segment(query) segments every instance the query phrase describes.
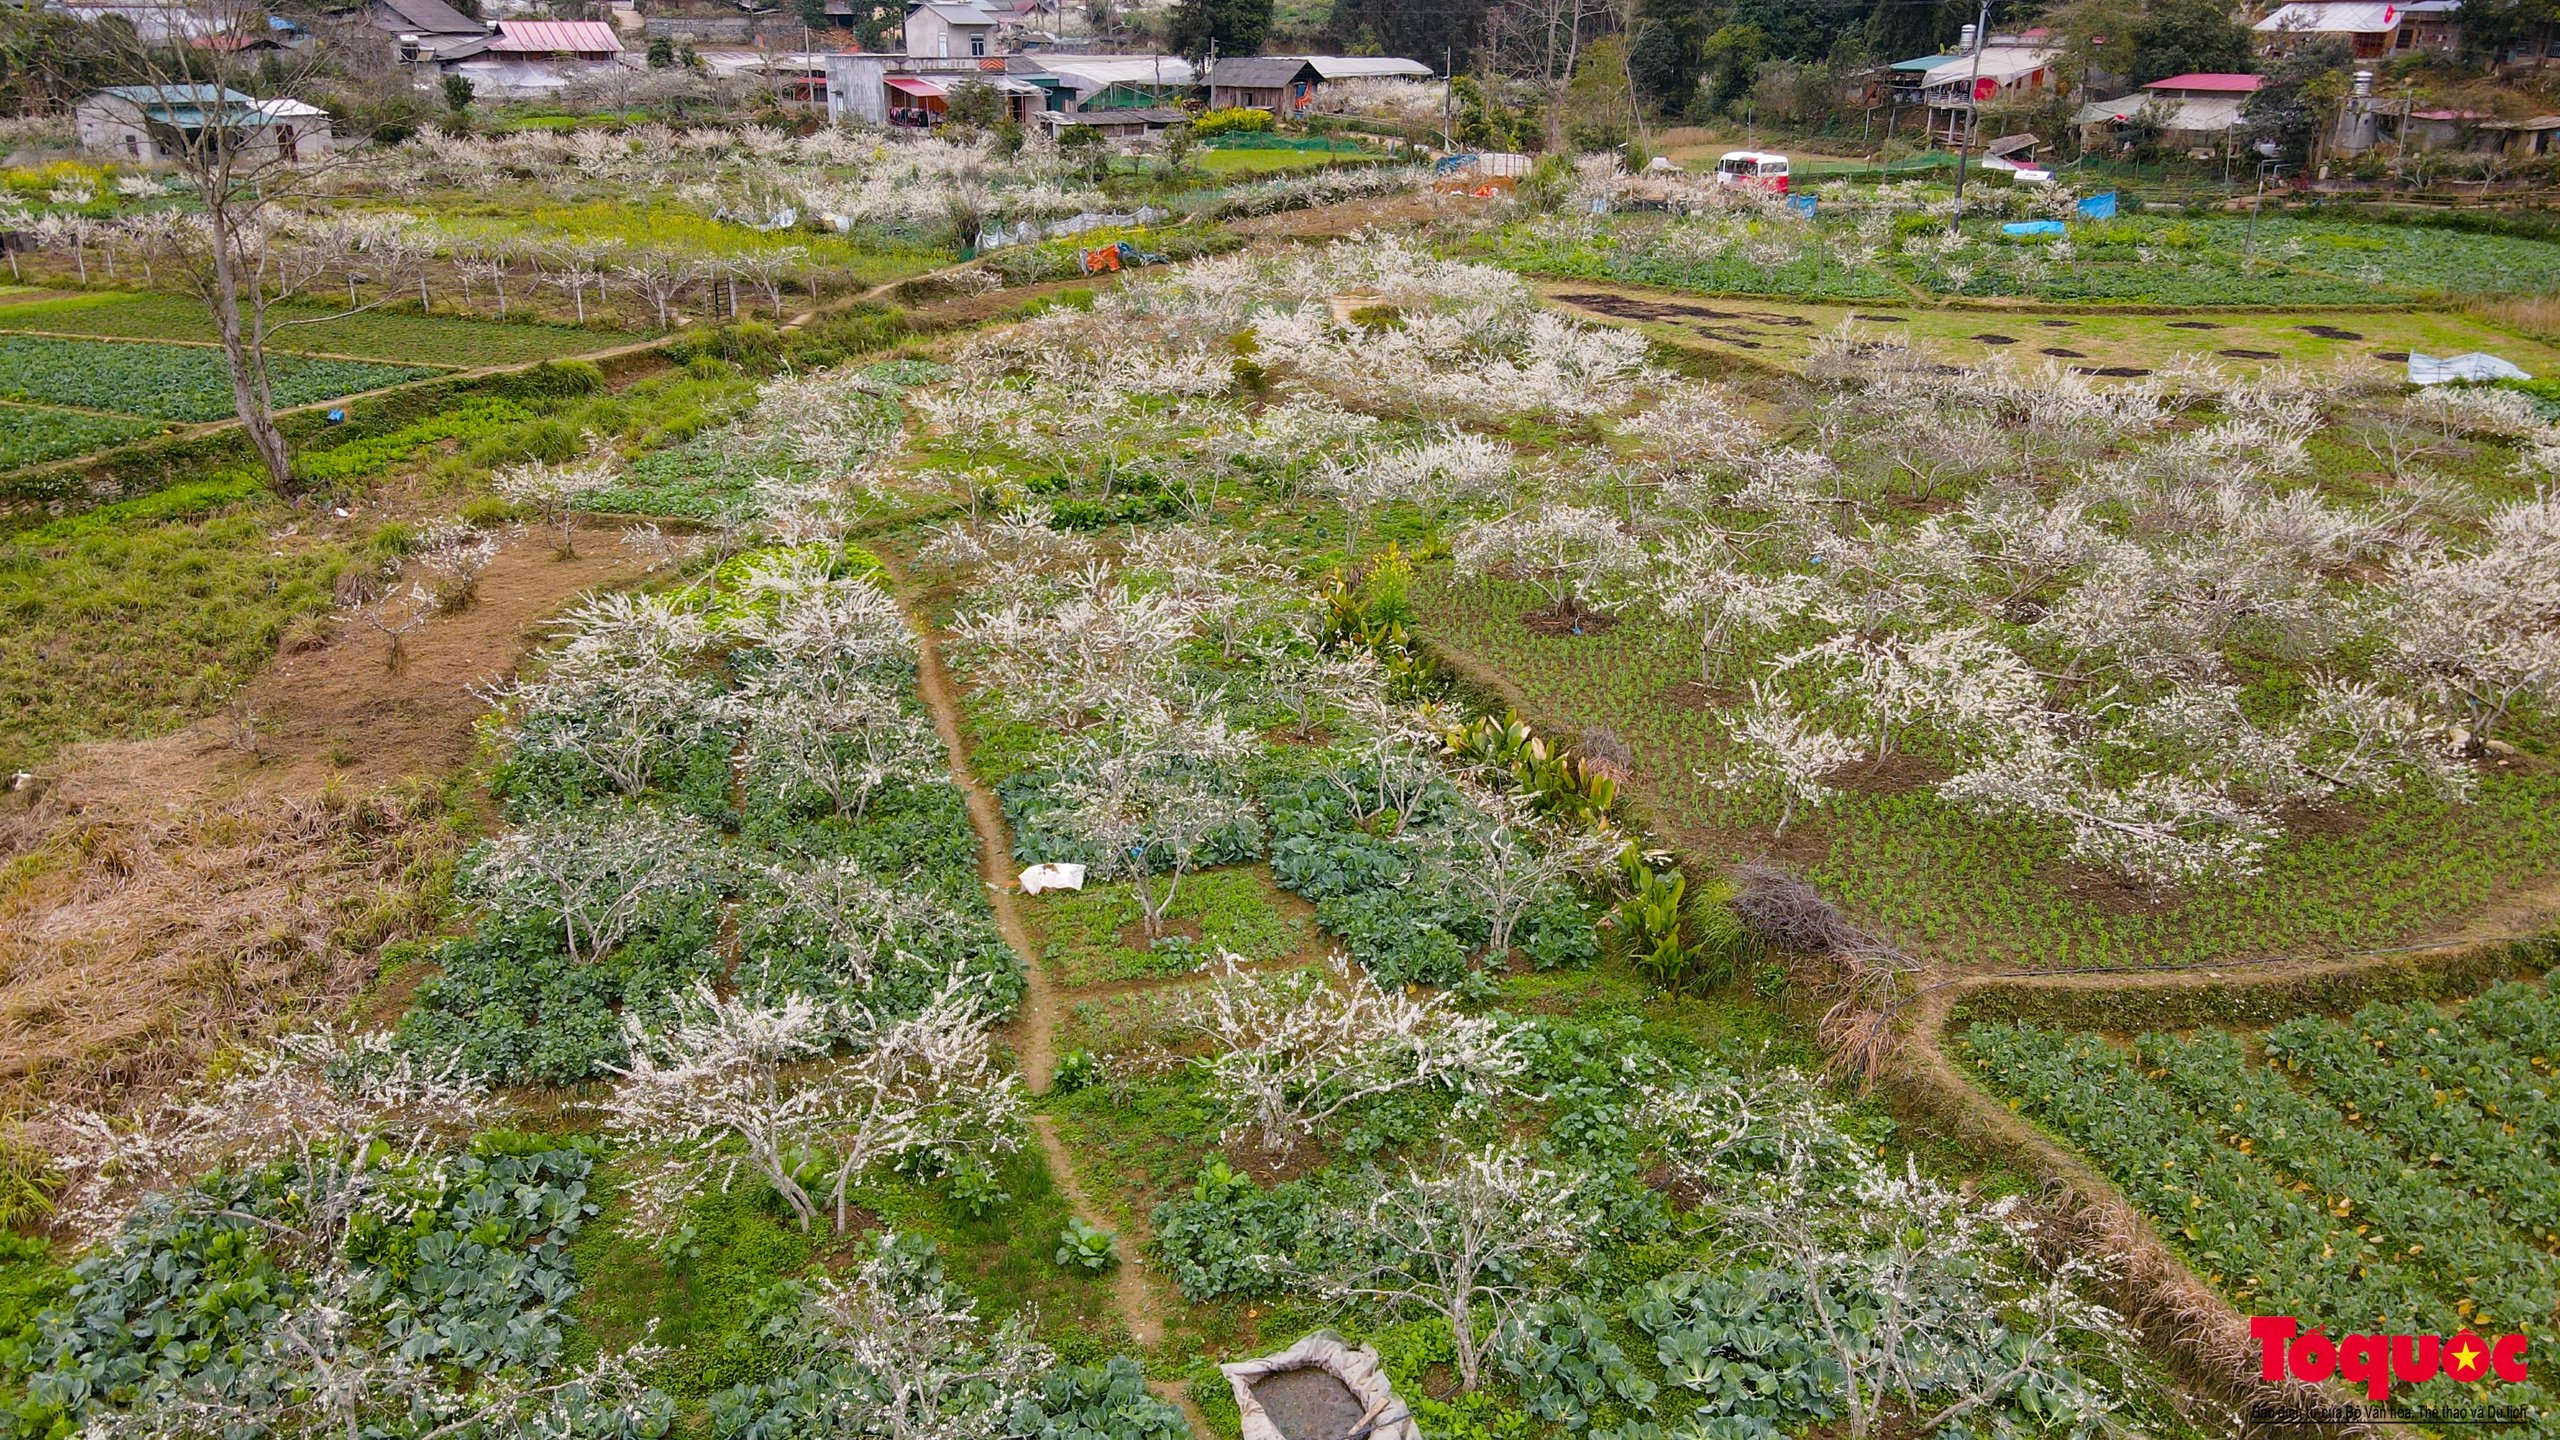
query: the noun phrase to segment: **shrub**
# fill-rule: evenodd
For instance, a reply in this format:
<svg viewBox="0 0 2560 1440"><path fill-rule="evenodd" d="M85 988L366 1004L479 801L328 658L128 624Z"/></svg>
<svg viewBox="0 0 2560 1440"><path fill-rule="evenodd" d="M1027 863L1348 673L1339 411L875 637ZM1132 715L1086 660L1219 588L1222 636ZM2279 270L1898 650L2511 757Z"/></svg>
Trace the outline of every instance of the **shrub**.
<svg viewBox="0 0 2560 1440"><path fill-rule="evenodd" d="M602 393L608 386L602 369L592 362L578 359L544 360L513 378L505 388L524 398L565 398Z"/></svg>
<svg viewBox="0 0 2560 1440"><path fill-rule="evenodd" d="M1194 135L1204 138L1216 135L1235 133L1265 133L1273 129L1274 118L1268 111L1247 107L1224 107L1208 111L1193 121L1191 127Z"/></svg>

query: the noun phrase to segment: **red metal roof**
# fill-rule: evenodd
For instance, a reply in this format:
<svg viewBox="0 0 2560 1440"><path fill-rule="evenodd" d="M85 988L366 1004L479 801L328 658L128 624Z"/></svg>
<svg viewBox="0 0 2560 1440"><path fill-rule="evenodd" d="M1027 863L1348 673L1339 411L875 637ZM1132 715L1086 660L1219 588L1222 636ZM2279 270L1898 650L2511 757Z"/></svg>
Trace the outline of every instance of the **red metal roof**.
<svg viewBox="0 0 2560 1440"><path fill-rule="evenodd" d="M2190 72L2149 83L2146 89L2218 93L2254 93L2265 81L2260 75L2219 72Z"/></svg>
<svg viewBox="0 0 2560 1440"><path fill-rule="evenodd" d="M947 98L947 91L933 82L912 76L891 75L883 78L888 87L919 98Z"/></svg>
<svg viewBox="0 0 2560 1440"><path fill-rule="evenodd" d="M544 54L563 53L618 53L622 47L612 24L600 21L502 20L489 48L492 52Z"/></svg>

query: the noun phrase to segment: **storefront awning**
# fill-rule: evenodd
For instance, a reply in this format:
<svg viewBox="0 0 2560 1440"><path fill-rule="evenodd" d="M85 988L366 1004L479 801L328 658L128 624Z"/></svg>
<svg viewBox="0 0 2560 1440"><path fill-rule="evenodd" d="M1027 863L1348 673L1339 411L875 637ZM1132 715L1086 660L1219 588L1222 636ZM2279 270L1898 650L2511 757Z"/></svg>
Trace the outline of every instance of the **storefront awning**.
<svg viewBox="0 0 2560 1440"><path fill-rule="evenodd" d="M920 78L904 76L887 76L884 83L890 88L920 99L947 99L947 92L942 86Z"/></svg>

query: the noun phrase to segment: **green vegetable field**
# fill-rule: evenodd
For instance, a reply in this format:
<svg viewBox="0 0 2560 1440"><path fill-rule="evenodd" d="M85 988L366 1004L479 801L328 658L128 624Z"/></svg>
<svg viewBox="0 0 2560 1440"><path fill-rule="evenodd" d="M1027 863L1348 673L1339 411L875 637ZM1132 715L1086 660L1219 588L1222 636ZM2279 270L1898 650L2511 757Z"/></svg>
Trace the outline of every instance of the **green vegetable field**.
<svg viewBox="0 0 2560 1440"><path fill-rule="evenodd" d="M275 334L274 347L285 351L351 356L394 363L470 366L524 363L603 349L627 337L569 326L492 321L386 311L345 314L324 305L290 304L272 308L272 321L287 326ZM217 337L203 303L191 296L163 293L106 291L55 297L32 297L14 304L0 298L0 332L38 332L122 339L210 341Z"/></svg>
<svg viewBox="0 0 2560 1440"><path fill-rule="evenodd" d="M131 438L150 428L147 424L129 419L18 405L0 405L0 469L67 458Z"/></svg>
<svg viewBox="0 0 2560 1440"><path fill-rule="evenodd" d="M60 339L0 334L0 397L182 421L212 421L233 414L233 398L220 353L210 347ZM430 368L345 361L279 359L272 363L272 387L277 405L288 406L314 402L425 377L435 372Z"/></svg>
<svg viewBox="0 0 2560 1440"><path fill-rule="evenodd" d="M2378 1003L2344 1020L2304 1015L2252 1036L2217 1030L2141 1036L2129 1045L2099 1035L1988 1021L1965 1031L1958 1052L2013 1107L2098 1163L2208 1280L2246 1313L2293 1315L2332 1329L2540 1330L2560 1311L2560 1082L2560 1003L2545 980L2502 983L2464 1004ZM2405 1393L2419 1409L2463 1393L2441 1382Z"/></svg>

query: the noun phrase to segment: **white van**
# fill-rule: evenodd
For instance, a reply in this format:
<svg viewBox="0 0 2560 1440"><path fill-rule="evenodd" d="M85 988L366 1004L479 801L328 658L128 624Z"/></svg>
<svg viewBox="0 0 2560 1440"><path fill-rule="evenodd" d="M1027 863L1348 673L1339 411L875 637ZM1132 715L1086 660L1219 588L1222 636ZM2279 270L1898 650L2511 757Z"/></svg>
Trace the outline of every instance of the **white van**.
<svg viewBox="0 0 2560 1440"><path fill-rule="evenodd" d="M1789 160L1783 154L1742 150L1724 153L1719 159L1715 173L1717 184L1764 187L1780 194L1789 193Z"/></svg>

